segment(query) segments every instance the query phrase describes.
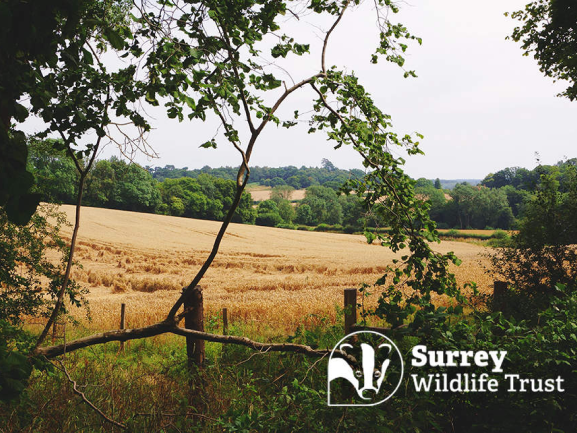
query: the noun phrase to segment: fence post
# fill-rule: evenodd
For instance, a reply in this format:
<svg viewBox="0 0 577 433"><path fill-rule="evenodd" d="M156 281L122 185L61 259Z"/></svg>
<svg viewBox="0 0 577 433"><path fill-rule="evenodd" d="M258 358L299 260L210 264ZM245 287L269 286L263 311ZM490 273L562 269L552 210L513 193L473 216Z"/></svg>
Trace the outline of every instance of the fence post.
<svg viewBox="0 0 577 433"><path fill-rule="evenodd" d="M508 287L507 282L499 281L494 281L493 303L493 307L495 311L503 311L505 304L505 297Z"/></svg>
<svg viewBox="0 0 577 433"><path fill-rule="evenodd" d="M203 296L201 286L196 286L188 295L184 300L185 318L185 328L204 332L203 309ZM192 336L187 336L186 339L187 349L188 365L191 370L194 365L200 368L204 362L205 354L205 342Z"/></svg>
<svg viewBox="0 0 577 433"><path fill-rule="evenodd" d="M124 303L121 304L120 323L120 329L125 329L125 314L126 304ZM125 344L122 340L120 343L120 351L124 351L124 348Z"/></svg>
<svg viewBox="0 0 577 433"><path fill-rule="evenodd" d="M222 310L223 326L223 335L228 335L228 312L227 308L223 308Z"/></svg>
<svg viewBox="0 0 577 433"><path fill-rule="evenodd" d="M348 289L344 289L344 296L345 332L345 336L352 332L352 327L356 324L357 318L357 288L350 288Z"/></svg>

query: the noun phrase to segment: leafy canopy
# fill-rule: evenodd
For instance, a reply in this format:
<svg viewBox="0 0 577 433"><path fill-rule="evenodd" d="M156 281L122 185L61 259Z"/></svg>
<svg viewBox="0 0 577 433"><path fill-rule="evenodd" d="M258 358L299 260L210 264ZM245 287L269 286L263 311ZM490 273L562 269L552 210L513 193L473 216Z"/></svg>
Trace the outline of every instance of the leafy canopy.
<svg viewBox="0 0 577 433"><path fill-rule="evenodd" d="M526 5L524 10L520 10L510 14L512 18L520 21L522 25L514 29L510 39L520 43L525 55L533 54L539 65L540 69L543 74L556 80L568 81L568 86L559 96L566 97L573 101L577 98L577 3L573 0L537 0Z"/></svg>

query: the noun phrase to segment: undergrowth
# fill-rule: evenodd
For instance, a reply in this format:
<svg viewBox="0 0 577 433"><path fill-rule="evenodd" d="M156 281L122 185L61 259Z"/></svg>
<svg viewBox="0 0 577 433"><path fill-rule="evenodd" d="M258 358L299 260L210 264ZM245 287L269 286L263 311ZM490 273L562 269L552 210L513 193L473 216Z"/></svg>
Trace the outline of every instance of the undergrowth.
<svg viewBox="0 0 577 433"><path fill-rule="evenodd" d="M166 335L126 343L124 352L119 351L119 343L110 343L70 353L61 361L82 392L109 417L126 425L132 432L299 432L571 432L577 430L577 419L574 409L577 405L577 295L567 294L556 299L551 307L540 314L538 324L496 312L474 310L466 316L456 316L412 331L406 328L389 335L399 347L405 361L405 374L402 385L392 399L373 407L327 407L327 358L317 359L295 354L254 352L246 347L206 343L206 362L202 370L190 372L187 368L184 338ZM46 372L34 372L27 390L19 401L0 405L0 432L104 432L121 431L104 420L74 394L59 362ZM484 372L502 380L502 374L512 373L531 378L550 378L561 376L564 380L564 392L509 393L504 386L495 393L462 393L416 392L411 381L411 374L425 375L433 373L480 373ZM502 373L493 373L487 368L414 367L410 362L412 348L419 343L436 350L505 350L507 354ZM343 335L341 327L320 319L316 325L298 327L292 335L263 338L273 342L289 341L330 349ZM231 334L244 335L243 324L236 324L229 329ZM209 329L217 326L216 321L207 320Z"/></svg>

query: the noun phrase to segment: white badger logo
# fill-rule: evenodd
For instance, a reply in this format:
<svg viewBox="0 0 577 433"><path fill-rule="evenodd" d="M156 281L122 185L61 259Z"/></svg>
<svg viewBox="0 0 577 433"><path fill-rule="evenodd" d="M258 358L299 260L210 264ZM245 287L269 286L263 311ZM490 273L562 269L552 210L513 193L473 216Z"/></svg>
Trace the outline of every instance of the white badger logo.
<svg viewBox="0 0 577 433"><path fill-rule="evenodd" d="M339 341L331 353L328 364L328 406L372 406L382 403L393 395L400 385L403 373L403 365L402 358L398 349L390 339L383 335L374 331L359 331L348 335ZM331 398L331 383L337 379L344 379L352 385L361 400L357 403L351 402L351 398L338 398L334 394ZM400 375L397 383L393 384L394 390L381 389L391 363L400 363ZM357 362L355 364L351 358L355 358ZM394 380L396 382L397 368ZM343 357L342 353L350 356Z"/></svg>

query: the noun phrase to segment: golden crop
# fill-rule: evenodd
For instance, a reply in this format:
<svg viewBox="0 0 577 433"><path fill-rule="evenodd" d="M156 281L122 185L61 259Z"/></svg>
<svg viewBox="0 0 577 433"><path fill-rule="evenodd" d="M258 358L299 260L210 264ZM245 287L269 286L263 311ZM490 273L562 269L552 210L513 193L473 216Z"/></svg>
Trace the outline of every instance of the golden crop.
<svg viewBox="0 0 577 433"><path fill-rule="evenodd" d="M202 282L206 317L217 316L223 307L227 307L232 321L241 320L288 330L307 320L317 320L315 315L336 319L336 306L343 307L343 289L373 283L380 277L395 256L386 248L376 245L368 245L363 236L297 231L237 224L231 224L223 240L219 254ZM88 288L92 322L85 325L98 330L118 327L120 303L127 303L127 327L143 326L163 319L182 288L190 282L208 255L220 224L218 222L95 208L83 208L76 259L84 266L73 271L73 278ZM434 247L442 252L454 251L464 263L454 270L460 282L477 281L482 292L489 290L492 283L483 272L478 254L483 247L461 242L444 242ZM366 306L375 303L379 292L374 287L373 294L364 300ZM62 209L71 220L75 208L62 205ZM84 321L82 312L75 312L79 319Z"/></svg>

